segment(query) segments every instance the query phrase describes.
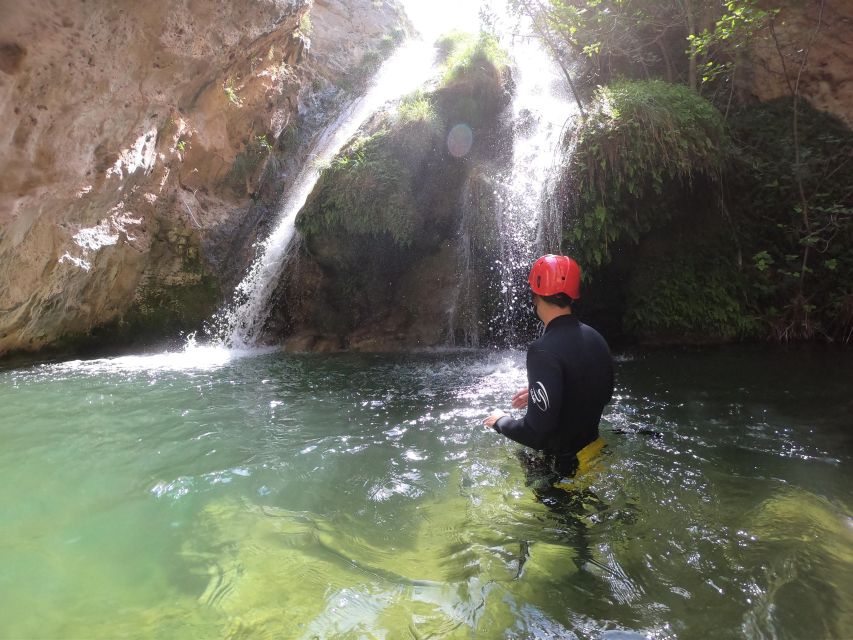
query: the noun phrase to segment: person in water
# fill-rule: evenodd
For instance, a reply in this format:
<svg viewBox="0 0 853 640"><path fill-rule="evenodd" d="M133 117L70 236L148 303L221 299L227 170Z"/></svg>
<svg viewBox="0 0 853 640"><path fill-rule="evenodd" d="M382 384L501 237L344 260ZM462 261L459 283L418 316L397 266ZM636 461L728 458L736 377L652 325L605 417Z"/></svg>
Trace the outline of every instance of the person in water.
<svg viewBox="0 0 853 640"><path fill-rule="evenodd" d="M484 424L510 439L545 454L537 459L527 455L525 467L537 466L541 477L551 485L560 478L573 476L578 467L579 461L600 450L603 444L599 437L598 427L604 407L611 401L614 387L613 361L607 342L596 330L580 322L572 311L572 304L580 298L581 269L570 257L550 254L541 257L533 265L528 279L537 316L545 325L544 334L529 346L526 359L528 385L512 397L511 406L517 409L526 405L527 413L522 419L514 419L498 409L485 419Z"/></svg>

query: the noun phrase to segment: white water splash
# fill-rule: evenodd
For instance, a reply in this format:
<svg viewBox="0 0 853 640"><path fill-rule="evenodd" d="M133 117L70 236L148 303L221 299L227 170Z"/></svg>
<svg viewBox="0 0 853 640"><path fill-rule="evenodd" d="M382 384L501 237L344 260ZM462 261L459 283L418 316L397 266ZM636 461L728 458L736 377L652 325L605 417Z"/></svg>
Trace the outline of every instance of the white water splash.
<svg viewBox="0 0 853 640"><path fill-rule="evenodd" d="M152 354L117 356L90 360L74 360L45 366L49 371L90 374L94 375L141 372L193 371L209 371L221 368L240 359L268 354L277 351L272 348L230 349L221 345L206 345L197 343L192 334L183 349L176 351L166 351Z"/></svg>
<svg viewBox="0 0 853 640"><path fill-rule="evenodd" d="M545 233L546 213L545 201L552 187L552 180L562 155L561 143L565 128L579 114L565 79L538 39L528 39L513 45L511 50L515 62L517 83L512 115L515 132L512 163L507 174L500 179L497 196L500 257L501 293L503 297L503 308L499 314L500 330L495 330L511 345L520 341L515 329L524 324L519 314L527 316L529 290L526 283L526 276L532 263L539 255L549 252L559 253L560 230Z"/></svg>
<svg viewBox="0 0 853 640"><path fill-rule="evenodd" d="M516 95L512 105L515 130L512 165L509 173L503 181L502 206L502 236L509 238L524 266L529 267L530 260L539 253L559 251L559 246L546 246L544 238L552 234L544 234L542 215L544 200L551 188L550 180L563 155L560 147L565 130L579 114L577 106L571 94L564 76L538 40L529 39L511 46L516 68Z"/></svg>
<svg viewBox="0 0 853 640"><path fill-rule="evenodd" d="M221 314L227 328L222 332L225 345L240 348L256 344L266 321L270 299L276 287L294 237L296 216L305 204L323 169L340 151L369 117L385 104L401 97L423 86L434 73L435 48L420 40L407 42L383 65L366 94L352 103L326 130L317 142L303 168L289 189L279 213L277 226L260 247L259 256L251 266L248 274L236 288L235 306Z"/></svg>
<svg viewBox="0 0 853 640"><path fill-rule="evenodd" d="M514 130L512 159L507 169L494 175L489 182L494 188L496 234L498 261L493 267L499 272L501 302L496 317L491 319L493 334L509 344L517 344L520 340L514 329L521 324L520 316L529 315L526 275L534 259L544 253L560 251L559 241L562 234L558 216L550 216L544 202L553 188L552 179L564 153L561 144L566 127L571 126L579 111L564 76L537 39L528 38L504 43L513 58L513 68L516 85L513 101L505 116ZM470 271L472 263L468 224L464 216L468 207L463 202L462 241L458 258L462 274L456 303L448 313L450 335L459 334L459 322L474 316L465 329L464 344L469 346L478 345L476 309L463 309L464 304L476 304L476 297L462 289L477 278Z"/></svg>

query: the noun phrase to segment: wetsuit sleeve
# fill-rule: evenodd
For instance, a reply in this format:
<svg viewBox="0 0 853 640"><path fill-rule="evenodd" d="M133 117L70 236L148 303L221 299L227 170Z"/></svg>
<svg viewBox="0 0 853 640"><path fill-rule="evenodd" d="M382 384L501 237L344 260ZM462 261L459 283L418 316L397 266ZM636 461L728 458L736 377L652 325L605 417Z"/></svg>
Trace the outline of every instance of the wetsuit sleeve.
<svg viewBox="0 0 853 640"><path fill-rule="evenodd" d="M563 374L558 360L551 354L545 351L530 349L527 355L527 365L529 396L526 416L521 419L514 419L508 416L501 417L494 426L496 431L519 443L539 450L543 449L548 439L558 428L563 389Z"/></svg>

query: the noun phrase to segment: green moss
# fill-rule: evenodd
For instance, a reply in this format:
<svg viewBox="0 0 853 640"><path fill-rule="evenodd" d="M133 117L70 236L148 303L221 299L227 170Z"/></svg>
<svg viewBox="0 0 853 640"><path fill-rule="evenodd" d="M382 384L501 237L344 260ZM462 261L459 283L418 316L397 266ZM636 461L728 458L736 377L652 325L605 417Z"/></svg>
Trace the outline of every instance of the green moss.
<svg viewBox="0 0 853 640"><path fill-rule="evenodd" d="M455 52L473 42L475 37L472 33L455 30L442 35L436 40L435 45L438 55L439 62L447 63L448 58Z"/></svg>
<svg viewBox="0 0 853 640"><path fill-rule="evenodd" d="M735 113L730 121L735 154L732 169L727 176L727 188L732 195L730 206L750 281L750 298L774 338L786 340L820 336L843 342L853 341L853 197L848 179L853 151L853 132L835 117L812 108L803 101L799 106L798 121L800 153L798 165L793 130L793 108L791 100L786 99L753 106Z"/></svg>
<svg viewBox="0 0 853 640"><path fill-rule="evenodd" d="M610 261L612 247L623 241L638 242L642 235L680 213L676 204L681 194L689 190L696 179L717 181L722 167L727 141L721 117L712 105L685 87L658 81L622 82L599 89L593 106L578 128L574 141L575 149L568 166L566 182L579 191L578 206L566 240L586 266L595 268Z"/></svg>
<svg viewBox="0 0 853 640"><path fill-rule="evenodd" d="M761 328L749 303L748 282L739 265L737 242L733 239L731 226L719 210L721 176L730 146L720 113L708 102L685 87L657 81L621 82L599 89L594 106L580 125L573 141L575 149L566 172L565 184L577 189L576 207L571 213L564 241L592 278L593 297L619 309L622 329L630 336L652 341L722 341L755 336ZM616 294L595 293L595 280L600 273L606 287L623 278Z"/></svg>
<svg viewBox="0 0 853 640"><path fill-rule="evenodd" d="M418 91L404 98L389 119L390 142L397 150L395 154L414 169L423 158L433 154L444 139L446 126L436 107L435 95Z"/></svg>
<svg viewBox="0 0 853 640"><path fill-rule="evenodd" d="M654 255L646 255L637 263L630 280L624 323L629 334L656 341L678 341L717 342L752 337L759 333L760 325L746 305L746 287L744 275L739 271L732 251L710 247L702 238L692 241L675 242L676 237L670 237Z"/></svg>
<svg viewBox="0 0 853 640"><path fill-rule="evenodd" d="M415 203L412 191L412 176L406 165L395 153L389 141L389 131L384 129L372 135L358 139L323 172L315 190L316 195L297 217L297 228L305 235L318 234L333 228L339 228L348 233L378 236L388 234L398 245L407 246L412 243L415 226Z"/></svg>
<svg viewBox="0 0 853 640"><path fill-rule="evenodd" d="M484 72L491 75L494 70L502 71L507 66L509 58L507 53L500 45L497 39L492 34L482 33L478 36L456 31L441 37L436 43L440 58L444 61L445 71L441 82L445 87L464 77L469 78Z"/></svg>
<svg viewBox="0 0 853 640"><path fill-rule="evenodd" d="M397 123L401 125L426 123L432 126L440 122L431 96L423 91L418 91L405 97L404 97L397 109L396 115Z"/></svg>
<svg viewBox="0 0 853 640"><path fill-rule="evenodd" d="M444 121L451 126L457 123L465 123L474 128L491 126L497 116L507 103L510 96L506 88L507 66L508 56L493 36L483 33L477 38L453 34L442 45L447 52L444 73L435 95L437 108Z"/></svg>

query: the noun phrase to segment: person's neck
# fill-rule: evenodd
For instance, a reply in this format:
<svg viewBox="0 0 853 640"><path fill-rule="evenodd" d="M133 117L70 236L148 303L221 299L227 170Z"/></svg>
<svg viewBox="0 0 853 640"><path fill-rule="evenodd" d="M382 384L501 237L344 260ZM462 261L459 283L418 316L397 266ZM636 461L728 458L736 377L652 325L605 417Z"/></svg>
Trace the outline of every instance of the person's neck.
<svg viewBox="0 0 853 640"><path fill-rule="evenodd" d="M568 316L572 314L571 308L564 308L551 305L547 305L541 312L540 317L546 328L556 317Z"/></svg>

